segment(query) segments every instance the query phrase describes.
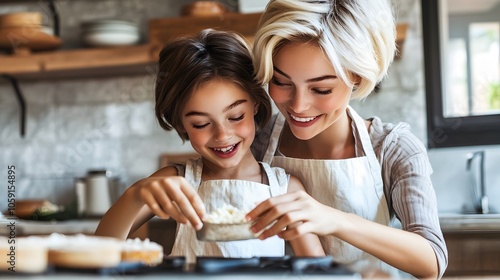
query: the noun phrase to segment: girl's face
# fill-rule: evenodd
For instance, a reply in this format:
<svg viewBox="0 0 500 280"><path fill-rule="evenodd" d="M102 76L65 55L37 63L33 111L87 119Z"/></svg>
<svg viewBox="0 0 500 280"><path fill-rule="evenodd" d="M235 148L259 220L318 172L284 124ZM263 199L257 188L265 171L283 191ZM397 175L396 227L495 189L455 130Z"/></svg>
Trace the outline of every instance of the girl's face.
<svg viewBox="0 0 500 280"><path fill-rule="evenodd" d="M311 139L331 126L340 118L345 116L346 108L350 99L352 89L337 76L335 70L324 53L317 45L310 43L292 43L282 47L273 59L274 67L274 74L269 84L269 93L279 109L286 119L292 132L298 139L305 140Z"/></svg>
<svg viewBox="0 0 500 280"><path fill-rule="evenodd" d="M223 168L228 168L237 166L243 158L247 156L250 152L250 148L255 136L255 127L254 116L257 111L255 104L248 93L234 83L222 80L213 80L199 86L192 94L182 111L182 124L189 137L192 146L201 156L216 166Z"/></svg>

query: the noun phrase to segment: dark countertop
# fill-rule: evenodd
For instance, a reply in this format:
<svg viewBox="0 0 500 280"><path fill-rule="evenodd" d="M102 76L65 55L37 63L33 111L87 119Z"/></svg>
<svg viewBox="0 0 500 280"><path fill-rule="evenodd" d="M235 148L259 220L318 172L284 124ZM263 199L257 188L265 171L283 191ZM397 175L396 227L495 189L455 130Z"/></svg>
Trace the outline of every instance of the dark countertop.
<svg viewBox="0 0 500 280"><path fill-rule="evenodd" d="M439 217L441 228L444 233L449 232L500 232L500 214L472 214L450 213L440 213Z"/></svg>

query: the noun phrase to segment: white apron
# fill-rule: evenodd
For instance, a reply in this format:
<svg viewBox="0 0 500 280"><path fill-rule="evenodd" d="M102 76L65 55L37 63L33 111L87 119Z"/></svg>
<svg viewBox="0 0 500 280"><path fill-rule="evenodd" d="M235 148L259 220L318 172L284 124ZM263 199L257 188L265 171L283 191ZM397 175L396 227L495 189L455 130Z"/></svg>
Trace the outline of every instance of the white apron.
<svg viewBox="0 0 500 280"><path fill-rule="evenodd" d="M185 169L185 177L196 190L200 196L205 205L207 214L227 204L234 206L239 209L249 211L261 202L271 197L286 193L290 176L281 168L272 168L266 163L260 163L264 170L268 178L269 186L264 184L243 180L212 180L201 182L201 177L203 166L201 159L187 161ZM209 242L197 240L195 231L192 226L179 224L176 237L171 254L173 256L185 256L188 263L195 263L197 256L236 257L275 256L284 256L285 247L284 240L276 236L262 241L258 239L223 242Z"/></svg>
<svg viewBox="0 0 500 280"><path fill-rule="evenodd" d="M298 159L275 155L278 148L279 139L286 119L279 113L272 134L263 162L271 162L272 166L282 167L290 174L298 177L303 183L307 193L321 203L348 213L354 213L366 219L385 225L390 225L390 219L387 202L383 190L383 184L380 165L375 155L364 120L349 106L347 112L357 129L365 156L347 159L335 160ZM395 269L367 253L343 241L332 236L322 236L320 240L327 255L332 255L337 262L350 264L361 263L363 268L378 267L394 275Z"/></svg>

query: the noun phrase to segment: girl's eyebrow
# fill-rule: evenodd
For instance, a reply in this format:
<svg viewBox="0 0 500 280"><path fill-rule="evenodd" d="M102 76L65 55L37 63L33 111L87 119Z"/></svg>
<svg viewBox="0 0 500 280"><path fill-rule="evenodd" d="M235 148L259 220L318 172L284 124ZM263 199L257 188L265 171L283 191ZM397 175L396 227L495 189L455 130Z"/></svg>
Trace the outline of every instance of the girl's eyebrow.
<svg viewBox="0 0 500 280"><path fill-rule="evenodd" d="M335 75L325 75L323 76L317 77L306 80L307 83L316 82L328 79L335 79L338 77ZM278 68L274 66L273 69L277 72L283 76L287 77L286 78L291 80L291 77Z"/></svg>
<svg viewBox="0 0 500 280"><path fill-rule="evenodd" d="M225 112L226 112L236 107L241 104L248 102L248 100L246 99L241 99L234 102L228 106L222 111ZM187 113L186 112L185 117L194 116L208 116L208 114L203 112L193 111L191 111Z"/></svg>

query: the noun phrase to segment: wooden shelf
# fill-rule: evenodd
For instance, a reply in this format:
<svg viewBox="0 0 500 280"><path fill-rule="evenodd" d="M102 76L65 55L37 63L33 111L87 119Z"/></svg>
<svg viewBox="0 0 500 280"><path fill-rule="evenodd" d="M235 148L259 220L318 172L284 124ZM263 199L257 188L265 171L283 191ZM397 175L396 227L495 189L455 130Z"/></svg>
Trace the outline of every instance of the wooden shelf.
<svg viewBox="0 0 500 280"><path fill-rule="evenodd" d="M111 48L82 49L78 50L66 50L38 53L34 53L27 55L4 55L0 56L0 74L7 74L20 79L40 79L86 77L91 76L98 77L102 76L123 75L145 73L154 67L155 61L149 44Z"/></svg>
<svg viewBox="0 0 500 280"><path fill-rule="evenodd" d="M0 55L0 74L7 74L21 80L75 78L111 76L135 74L150 74L155 71L158 54L163 44L173 37L193 34L205 28L212 28L233 30L249 38L253 36L260 18L260 13L252 14L228 13L221 17L181 17L150 20L149 36L151 40L148 44L133 46L110 48L67 50L61 50L39 53L12 55Z"/></svg>
<svg viewBox="0 0 500 280"><path fill-rule="evenodd" d="M222 16L206 17L183 17L156 19L151 20L149 24L149 40L147 44L131 46L110 48L93 48L73 50L61 50L39 53L11 55L0 55L0 74L7 74L21 80L45 79L81 78L140 74L150 74L155 72L158 53L165 42L176 36L191 35L205 28L212 28L236 31L251 41L256 30L260 19L261 13L246 14L234 13L227 13ZM403 45L407 28L407 24L398 24L397 29L398 36L397 41L398 49Z"/></svg>

